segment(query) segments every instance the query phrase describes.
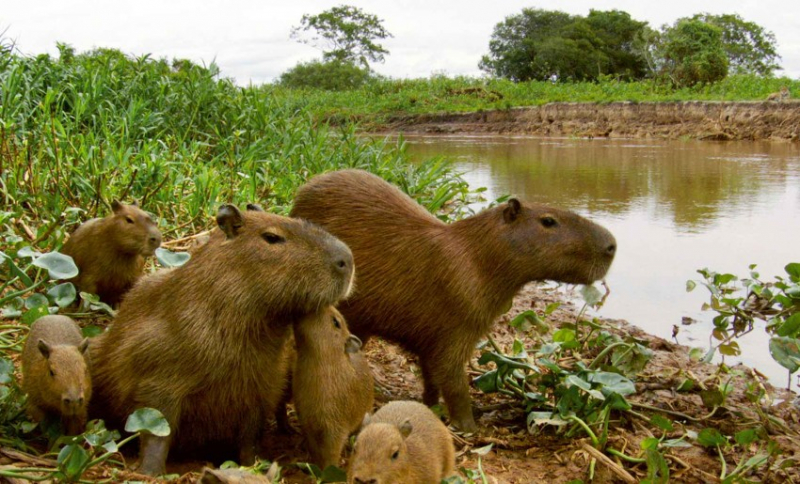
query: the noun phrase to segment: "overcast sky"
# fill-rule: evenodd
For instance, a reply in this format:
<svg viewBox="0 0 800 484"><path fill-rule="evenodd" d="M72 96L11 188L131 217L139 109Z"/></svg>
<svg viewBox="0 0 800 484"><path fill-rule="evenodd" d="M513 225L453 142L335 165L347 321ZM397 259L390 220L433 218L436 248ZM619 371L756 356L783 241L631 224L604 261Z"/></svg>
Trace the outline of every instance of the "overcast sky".
<svg viewBox="0 0 800 484"><path fill-rule="evenodd" d="M521 12L523 8L532 7L584 15L591 9L627 11L635 20L646 21L654 28L697 13L737 13L747 20L755 22L775 34L784 69L777 74L800 79L800 0L684 1L607 0L603 1L428 0L325 1L321 0L271 1L141 0L120 2L105 0L0 0L0 32L6 30L5 37L15 40L19 50L25 54L56 53L56 42L64 42L82 51L97 47L117 48L128 54L139 55L149 53L156 57L187 58L200 63L217 62L225 77L234 77L239 84L270 82L297 63L321 58L321 51L289 39L290 27L299 25L302 14L315 14L339 4L355 5L384 19L384 26L395 36L382 44L390 51L385 63L374 65L376 72L393 77L426 77L437 74L477 76L481 74L477 66L482 55L486 54L493 27L507 16Z"/></svg>

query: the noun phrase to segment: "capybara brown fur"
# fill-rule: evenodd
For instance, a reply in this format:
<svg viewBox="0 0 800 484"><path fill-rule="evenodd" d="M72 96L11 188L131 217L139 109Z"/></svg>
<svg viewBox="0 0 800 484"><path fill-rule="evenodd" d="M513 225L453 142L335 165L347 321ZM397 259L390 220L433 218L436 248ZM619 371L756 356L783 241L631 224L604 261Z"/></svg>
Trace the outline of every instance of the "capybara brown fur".
<svg viewBox="0 0 800 484"><path fill-rule="evenodd" d="M49 315L40 318L33 323L22 353L23 390L27 393L27 408L29 413L35 420L40 421L47 417L60 418L65 434L73 435L83 433L87 419L87 407L92 395L92 387L90 373L85 357L89 341L82 337L79 327L71 318L65 316Z"/></svg>
<svg viewBox="0 0 800 484"><path fill-rule="evenodd" d="M334 307L328 307L318 313L309 315L294 325L297 356L292 375L292 392L296 410L313 462L323 469L330 465L338 465L341 454L349 435L358 429L365 414L371 411L373 402L373 378L368 364L361 351L361 340L349 333L345 320Z"/></svg>
<svg viewBox="0 0 800 484"><path fill-rule="evenodd" d="M79 269L79 274L72 281L82 291L99 295L101 300L109 304L118 304L122 297L143 274L146 257L152 256L161 243L161 235L151 216L134 204L128 205L113 200L111 214L103 218L92 219L82 224L70 237L61 250L62 253L72 257Z"/></svg>
<svg viewBox="0 0 800 484"><path fill-rule="evenodd" d="M114 322L90 347L96 396L90 414L118 425L135 409L149 406L163 412L171 428L170 437L143 436L140 452L140 471L152 475L163 473L170 447L183 454L218 448L237 449L240 464L252 465L266 417L272 415L284 389L287 369L286 342L294 321L344 298L352 287L354 267L350 250L340 241L311 223L254 210L241 212L233 205L222 205L216 219L224 236L199 247L190 261L178 268L163 270L142 278L124 299Z"/></svg>
<svg viewBox="0 0 800 484"><path fill-rule="evenodd" d="M437 483L453 474L455 465L454 448L450 434L446 427L430 409L421 403L410 401L395 401L387 404L370 417L365 415L362 428L356 440L354 452L348 470L348 484L424 484Z"/></svg>
<svg viewBox="0 0 800 484"><path fill-rule="evenodd" d="M398 189L375 175L359 170L344 170L316 176L299 190L291 214L318 224L350 246L358 272L358 283L353 295L339 306L353 332L365 342L372 335L378 335L399 344L419 357L424 383L423 403L434 406L442 392L452 423L464 431L476 431L464 366L481 337L485 335L495 319L506 311L522 286L531 281L552 280L570 283L587 284L604 277L612 262L616 249L615 239L608 230L572 212L547 206L523 203L515 199L450 224L443 223Z"/></svg>

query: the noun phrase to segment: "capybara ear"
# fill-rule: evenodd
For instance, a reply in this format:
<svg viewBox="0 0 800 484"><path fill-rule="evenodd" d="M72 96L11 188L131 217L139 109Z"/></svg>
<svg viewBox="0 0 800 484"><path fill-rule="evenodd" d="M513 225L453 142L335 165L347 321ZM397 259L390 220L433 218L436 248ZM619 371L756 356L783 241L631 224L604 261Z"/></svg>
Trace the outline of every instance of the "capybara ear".
<svg viewBox="0 0 800 484"><path fill-rule="evenodd" d="M517 198L510 198L507 203L506 207L503 211L503 215L504 219L507 223L512 222L517 219L521 210L521 205Z"/></svg>
<svg viewBox="0 0 800 484"><path fill-rule="evenodd" d="M362 347L362 341L358 337L354 335L350 335L347 340L345 344L345 352L349 354L357 353Z"/></svg>
<svg viewBox="0 0 800 484"><path fill-rule="evenodd" d="M403 438L407 438L411 433L413 429L413 427L410 421L410 419L406 419L403 423L399 428L400 432L403 437Z"/></svg>
<svg viewBox="0 0 800 484"><path fill-rule="evenodd" d="M112 212L117 213L121 210L123 209L123 205L117 200L113 200L111 204Z"/></svg>
<svg viewBox="0 0 800 484"><path fill-rule="evenodd" d="M241 228L245 224L241 213L236 206L229 204L224 204L219 208L216 220L219 227L226 235L227 239L231 239L237 236Z"/></svg>
<svg viewBox="0 0 800 484"><path fill-rule="evenodd" d="M79 351L83 354L86 354L86 352L89 346L89 338L84 338L78 347Z"/></svg>
<svg viewBox="0 0 800 484"><path fill-rule="evenodd" d="M49 344L44 340L40 339L37 346L40 352L46 359L49 358L51 352L51 348Z"/></svg>
<svg viewBox="0 0 800 484"><path fill-rule="evenodd" d="M258 204L252 203L248 203L245 208L249 211L255 211L262 212L265 210Z"/></svg>
<svg viewBox="0 0 800 484"><path fill-rule="evenodd" d="M369 413L365 413L363 420L362 418L361 429L362 429L366 427L370 422L370 415Z"/></svg>

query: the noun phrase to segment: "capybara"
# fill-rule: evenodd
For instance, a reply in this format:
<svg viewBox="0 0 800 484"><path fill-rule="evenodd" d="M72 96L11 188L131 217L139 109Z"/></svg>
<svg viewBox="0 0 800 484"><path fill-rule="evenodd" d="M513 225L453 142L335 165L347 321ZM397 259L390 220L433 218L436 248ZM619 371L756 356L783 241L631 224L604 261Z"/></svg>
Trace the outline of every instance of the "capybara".
<svg viewBox="0 0 800 484"><path fill-rule="evenodd" d="M124 298L114 323L90 347L96 396L90 414L118 424L137 408L151 407L162 411L172 429L170 437L142 436L140 471L152 475L163 473L170 447L184 454L219 447L237 449L240 464L252 465L257 451L256 446L268 415L272 415L285 386L287 338L295 321L345 297L351 289L354 269L351 251L342 242L311 223L254 210L241 212L233 205L222 205L217 214L217 225L225 235L198 248L190 261L178 268L160 271L142 278Z"/></svg>
<svg viewBox="0 0 800 484"><path fill-rule="evenodd" d="M292 377L292 392L299 421L304 433L313 462L323 469L330 465L337 465L348 436L358 430L365 413L371 412L373 401L373 381L369 366L361 351L361 340L349 333L345 320L334 307L328 307L317 313L308 315L293 326L297 355Z"/></svg>
<svg viewBox="0 0 800 484"><path fill-rule="evenodd" d="M348 484L423 484L438 483L443 479L453 474L455 465L454 448L450 434L446 427L430 409L421 403L410 401L393 401L382 407L371 417L365 415L361 431L356 440L354 453L348 469Z"/></svg>
<svg viewBox="0 0 800 484"><path fill-rule="evenodd" d="M22 353L23 390L27 393L27 407L29 414L38 422L48 416L60 418L65 433L71 435L79 434L84 431L87 418L87 407L92 395L92 387L90 373L85 356L90 341L82 337L80 329L73 319L65 316L49 315L40 318L33 323Z"/></svg>
<svg viewBox="0 0 800 484"><path fill-rule="evenodd" d="M352 296L339 306L353 332L365 342L373 334L395 342L419 356L424 384L423 401L429 406L437 403L442 392L453 424L465 431L476 431L464 366L481 337L485 335L496 318L508 310L516 293L528 282L546 280L586 284L604 277L614 257L617 243L611 233L602 227L574 213L553 207L523 203L513 198L502 204L451 224L443 223L398 189L375 175L359 170L344 170L316 176L299 190L291 215L317 223L349 246L359 271L357 288Z"/></svg>
<svg viewBox="0 0 800 484"><path fill-rule="evenodd" d="M103 218L92 219L82 224L70 237L61 250L63 254L71 256L81 272L72 280L81 291L99 295L101 300L109 304L118 304L122 297L142 275L146 257L152 256L161 243L161 235L151 216L134 204L126 205L114 200L112 204L113 213Z"/></svg>

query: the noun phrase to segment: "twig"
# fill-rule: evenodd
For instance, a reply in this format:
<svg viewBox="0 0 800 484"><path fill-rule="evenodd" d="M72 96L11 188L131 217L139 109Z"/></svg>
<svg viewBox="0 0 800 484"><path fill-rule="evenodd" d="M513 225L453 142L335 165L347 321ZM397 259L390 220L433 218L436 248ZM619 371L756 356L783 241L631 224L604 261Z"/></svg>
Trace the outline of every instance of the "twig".
<svg viewBox="0 0 800 484"><path fill-rule="evenodd" d="M581 448L596 459L604 464L618 477L625 482L631 484L636 484L638 481L629 473L627 471L604 454L590 445L584 440L581 444Z"/></svg>

